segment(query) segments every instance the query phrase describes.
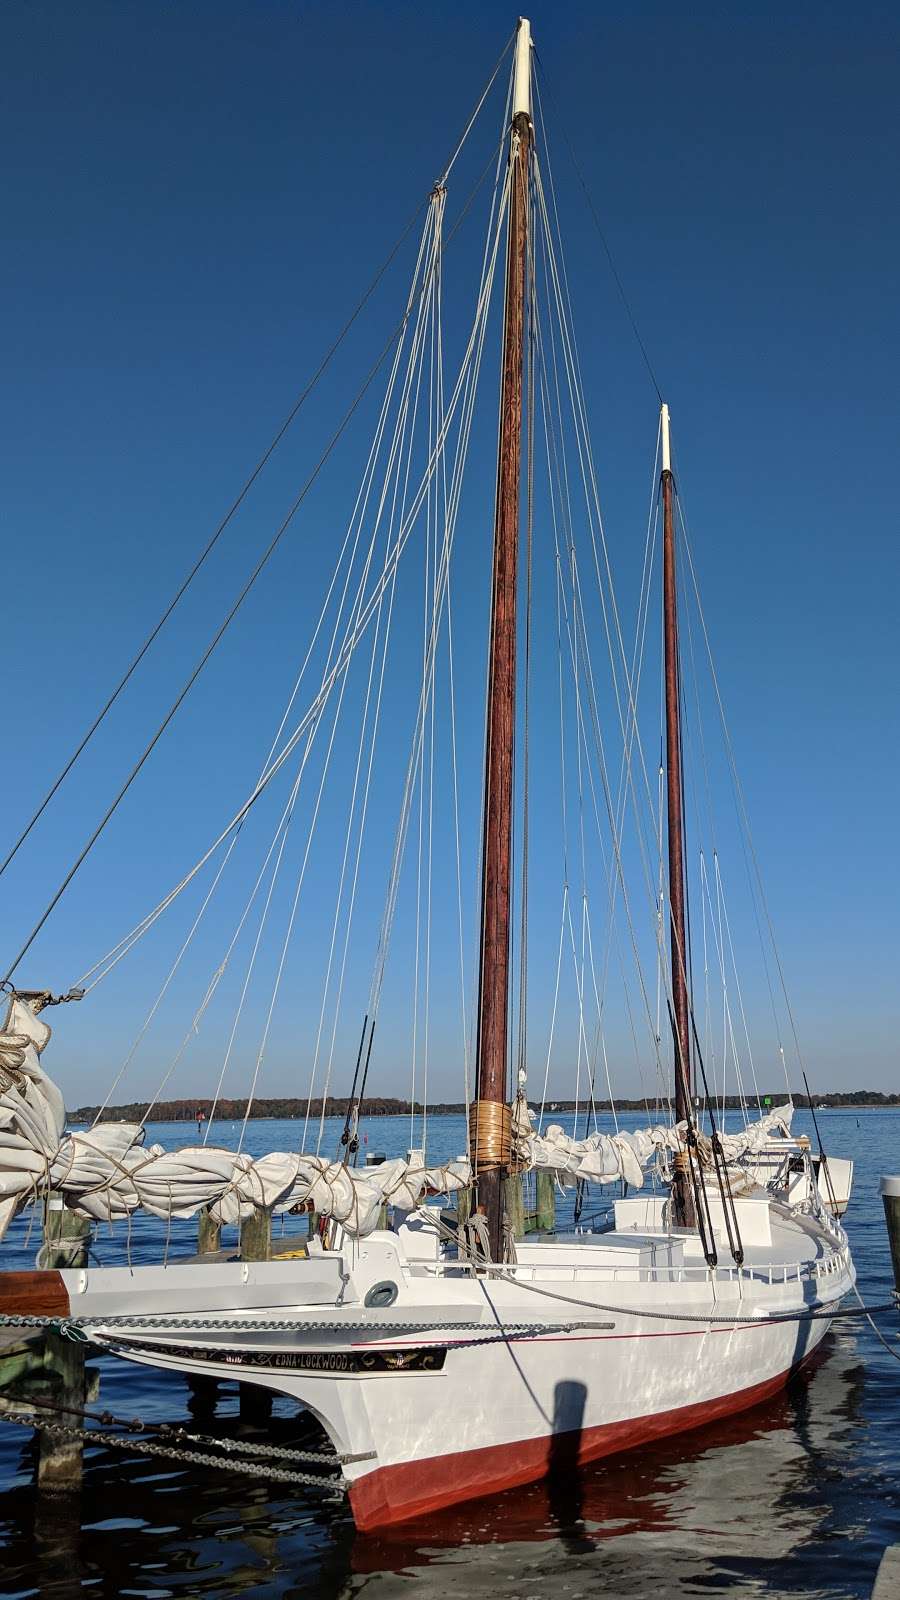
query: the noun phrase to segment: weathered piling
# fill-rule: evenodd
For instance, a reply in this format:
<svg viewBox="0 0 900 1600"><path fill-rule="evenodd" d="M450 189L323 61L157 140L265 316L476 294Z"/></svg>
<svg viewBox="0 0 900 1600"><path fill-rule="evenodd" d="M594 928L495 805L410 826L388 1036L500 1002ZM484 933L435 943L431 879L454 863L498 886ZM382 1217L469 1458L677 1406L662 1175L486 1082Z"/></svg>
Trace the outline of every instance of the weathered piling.
<svg viewBox="0 0 900 1600"><path fill-rule="evenodd" d="M86 1403L85 1345L48 1330L45 1336L43 1356L43 1375L50 1382L45 1386L55 1405L79 1413ZM60 1196L51 1195L45 1217L43 1245L40 1256L41 1265L48 1268L81 1268L87 1265L90 1230L90 1224L65 1207ZM38 1429L38 1453L37 1480L39 1488L48 1491L77 1492L81 1487L83 1440L81 1434L61 1436ZM66 1414L65 1420L70 1424L73 1418Z"/></svg>
<svg viewBox="0 0 900 1600"><path fill-rule="evenodd" d="M537 1232L549 1233L555 1231L555 1181L553 1173L550 1169L536 1169L536 1198L535 1225Z"/></svg>
<svg viewBox="0 0 900 1600"><path fill-rule="evenodd" d="M520 1240L524 1238L525 1228L524 1196L521 1176L517 1174L509 1174L504 1180L504 1202L507 1219L515 1239Z"/></svg>
<svg viewBox="0 0 900 1600"><path fill-rule="evenodd" d="M900 1175L887 1175L882 1177L880 1187L884 1208L896 1289L900 1294Z"/></svg>
<svg viewBox="0 0 900 1600"><path fill-rule="evenodd" d="M255 1207L250 1215L240 1223L240 1259L245 1262L272 1260L272 1220L271 1211L263 1207ZM273 1395L272 1390L243 1382L239 1387L239 1412L242 1423L265 1428L271 1417Z"/></svg>
<svg viewBox="0 0 900 1600"><path fill-rule="evenodd" d="M205 1207L198 1214L198 1254L202 1256L218 1252L221 1247L221 1223L214 1219L209 1208Z"/></svg>
<svg viewBox="0 0 900 1600"><path fill-rule="evenodd" d="M271 1211L262 1207L255 1207L250 1215L241 1221L240 1230L240 1260L245 1261L268 1261L272 1258Z"/></svg>

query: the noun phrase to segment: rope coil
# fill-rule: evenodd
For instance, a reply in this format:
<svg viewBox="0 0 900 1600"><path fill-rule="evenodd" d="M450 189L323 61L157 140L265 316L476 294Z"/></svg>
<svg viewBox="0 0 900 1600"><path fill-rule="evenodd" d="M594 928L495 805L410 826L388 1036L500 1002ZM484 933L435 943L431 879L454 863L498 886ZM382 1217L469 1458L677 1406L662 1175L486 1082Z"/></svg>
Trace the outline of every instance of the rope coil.
<svg viewBox="0 0 900 1600"><path fill-rule="evenodd" d="M473 1102L469 1111L469 1137L470 1157L475 1175L501 1168L509 1168L511 1147L511 1109L506 1103L478 1099Z"/></svg>

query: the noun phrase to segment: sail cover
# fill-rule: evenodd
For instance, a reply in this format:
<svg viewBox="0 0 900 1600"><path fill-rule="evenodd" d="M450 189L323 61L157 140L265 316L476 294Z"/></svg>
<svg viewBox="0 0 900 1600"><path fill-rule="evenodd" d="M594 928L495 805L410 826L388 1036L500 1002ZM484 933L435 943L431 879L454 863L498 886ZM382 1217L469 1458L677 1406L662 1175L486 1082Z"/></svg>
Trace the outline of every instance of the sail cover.
<svg viewBox="0 0 900 1600"><path fill-rule="evenodd" d="M0 1038L0 1240L19 1207L57 1192L76 1213L97 1220L113 1220L141 1210L162 1219L191 1217L205 1207L222 1224L237 1224L259 1206L280 1213L305 1204L321 1215L333 1218L355 1237L376 1229L383 1204L411 1211L429 1194L452 1194L468 1186L473 1173L465 1157L436 1166L400 1158L358 1170L317 1155L276 1152L257 1158L208 1145L187 1146L174 1151L145 1143L141 1124L108 1121L85 1131L67 1131L63 1094L42 1069L40 1057L52 1031L22 998L13 996ZM513 1111L513 1151L519 1167L552 1169L563 1182L609 1183L623 1178L634 1187L642 1187L645 1169L661 1153L683 1149L685 1127L656 1125L636 1132L598 1133L576 1141L555 1124L538 1133L526 1102L518 1100ZM722 1141L727 1162L737 1163L779 1133L789 1135L792 1106L786 1105Z"/></svg>

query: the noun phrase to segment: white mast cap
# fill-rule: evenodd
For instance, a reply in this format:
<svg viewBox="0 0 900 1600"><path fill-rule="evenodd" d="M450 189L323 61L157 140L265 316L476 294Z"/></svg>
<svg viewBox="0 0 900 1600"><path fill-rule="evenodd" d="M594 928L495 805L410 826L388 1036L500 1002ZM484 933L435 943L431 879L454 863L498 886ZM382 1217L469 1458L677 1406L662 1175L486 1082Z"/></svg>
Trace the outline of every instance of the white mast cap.
<svg viewBox="0 0 900 1600"><path fill-rule="evenodd" d="M522 16L518 23L515 48L515 62L512 105L512 118L523 112L531 121L531 99L530 84L531 62L531 38L530 21Z"/></svg>
<svg viewBox="0 0 900 1600"><path fill-rule="evenodd" d="M670 421L668 404L662 403L660 412L661 424L661 456L663 472L671 470L670 443Z"/></svg>

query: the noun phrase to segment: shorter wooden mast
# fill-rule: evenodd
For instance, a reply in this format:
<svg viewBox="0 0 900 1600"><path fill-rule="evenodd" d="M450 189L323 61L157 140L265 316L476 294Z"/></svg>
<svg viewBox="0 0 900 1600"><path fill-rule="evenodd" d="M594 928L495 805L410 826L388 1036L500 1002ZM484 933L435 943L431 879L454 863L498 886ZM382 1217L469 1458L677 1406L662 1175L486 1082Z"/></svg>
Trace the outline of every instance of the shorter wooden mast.
<svg viewBox="0 0 900 1600"><path fill-rule="evenodd" d="M669 882L672 1018L675 1057L675 1122L688 1121L692 1115L691 1047L685 902L683 794L680 716L680 665L678 627L674 509L674 482L671 465L668 405L661 404L661 494L663 510L663 608L666 727L667 825ZM689 1227L695 1224L695 1209L687 1153L676 1157L673 1185L675 1223Z"/></svg>
<svg viewBox="0 0 900 1600"><path fill-rule="evenodd" d="M509 1162L508 1045L517 607L517 572L522 435L526 268L527 264L529 159L532 136L530 83L531 41L529 20L520 17L516 38L509 165L509 205L497 484L496 490L486 738L477 1050L477 1094L470 1120L470 1148L476 1175L478 1207L486 1216L492 1260L503 1259L503 1179Z"/></svg>

